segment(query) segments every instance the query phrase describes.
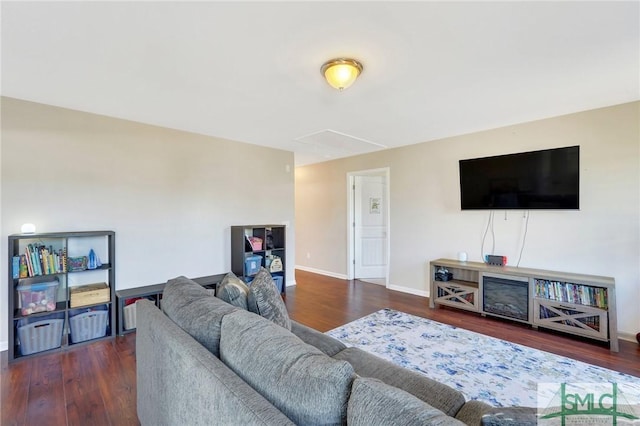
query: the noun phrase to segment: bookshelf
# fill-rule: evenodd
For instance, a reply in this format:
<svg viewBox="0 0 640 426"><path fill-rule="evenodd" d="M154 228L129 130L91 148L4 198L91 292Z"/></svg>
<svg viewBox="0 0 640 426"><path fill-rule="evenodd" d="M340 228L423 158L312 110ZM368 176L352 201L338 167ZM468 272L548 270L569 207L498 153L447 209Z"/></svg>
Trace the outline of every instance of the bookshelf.
<svg viewBox="0 0 640 426"><path fill-rule="evenodd" d="M443 305L479 313L484 316L493 316L526 323L535 328L545 328L607 342L613 352L618 352L617 316L615 290L615 279L608 277L525 268L491 266L480 262L464 262L448 259L438 259L430 262L430 291L429 306L433 308ZM443 271L447 271L450 275L442 275Z"/></svg>
<svg viewBox="0 0 640 426"><path fill-rule="evenodd" d="M100 339L110 338L115 335L115 231L83 231L8 235L8 300L9 332L8 357L9 361L41 354Z"/></svg>
<svg viewBox="0 0 640 426"><path fill-rule="evenodd" d="M231 226L231 271L246 282L250 282L261 266L269 270L276 283L280 282L282 296L286 295L286 225L244 225L242 226Z"/></svg>

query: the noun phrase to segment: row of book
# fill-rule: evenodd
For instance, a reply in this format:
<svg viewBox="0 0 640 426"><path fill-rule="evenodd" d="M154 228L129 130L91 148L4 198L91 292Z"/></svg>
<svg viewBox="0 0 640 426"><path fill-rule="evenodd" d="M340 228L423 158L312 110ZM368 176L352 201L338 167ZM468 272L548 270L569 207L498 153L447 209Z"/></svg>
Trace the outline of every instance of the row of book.
<svg viewBox="0 0 640 426"><path fill-rule="evenodd" d="M537 297L545 298L551 300L592 306L604 309L607 309L608 303L607 289L603 288L556 281L552 281L541 279L536 279L535 284L535 293Z"/></svg>
<svg viewBox="0 0 640 426"><path fill-rule="evenodd" d="M600 321L600 316L596 315L587 316L583 317L579 317L569 320L561 320L559 315L553 312L544 306L540 306L540 318L558 318L558 320L553 321L556 323L574 327L581 328L577 323L578 322L589 327L594 330L599 331L601 326ZM568 315L573 315L578 313L578 311L569 310L561 309L561 311Z"/></svg>
<svg viewBox="0 0 640 426"><path fill-rule="evenodd" d="M52 274L67 272L67 253L65 248L54 250L52 246L48 246L33 244L29 244L25 249L25 253L18 256L13 256L13 278L24 278Z"/></svg>

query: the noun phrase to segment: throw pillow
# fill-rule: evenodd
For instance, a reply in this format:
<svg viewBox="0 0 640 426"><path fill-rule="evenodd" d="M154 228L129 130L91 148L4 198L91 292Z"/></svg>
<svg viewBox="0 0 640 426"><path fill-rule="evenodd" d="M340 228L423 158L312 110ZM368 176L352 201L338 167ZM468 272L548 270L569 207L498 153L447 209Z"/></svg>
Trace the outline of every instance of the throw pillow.
<svg viewBox="0 0 640 426"><path fill-rule="evenodd" d="M332 359L313 346L306 344L291 332L251 312L239 310L222 318L222 332L220 344L220 359L233 371L281 411L296 424L308 426L319 425L346 425L347 402L355 374L352 366L347 362Z"/></svg>
<svg viewBox="0 0 640 426"><path fill-rule="evenodd" d="M388 385L377 379L359 377L354 380L348 404L347 415L347 424L355 426L368 426L398 424L409 426L436 425L464 425L464 423L446 415L441 411L436 409L412 395L398 388Z"/></svg>
<svg viewBox="0 0 640 426"><path fill-rule="evenodd" d="M169 318L217 357L219 353L221 323L223 316L239 309L230 305L219 299L210 295L209 291L197 283L183 276L168 281L164 288L162 302L162 309Z"/></svg>
<svg viewBox="0 0 640 426"><path fill-rule="evenodd" d="M286 329L291 330L291 322L285 305L274 283L270 273L263 266L251 283L247 300L248 304L248 310L270 320Z"/></svg>
<svg viewBox="0 0 640 426"><path fill-rule="evenodd" d="M234 306L247 310L248 308L247 303L247 299L249 292L249 287L239 278L232 272L229 272L224 278L217 289L217 297Z"/></svg>

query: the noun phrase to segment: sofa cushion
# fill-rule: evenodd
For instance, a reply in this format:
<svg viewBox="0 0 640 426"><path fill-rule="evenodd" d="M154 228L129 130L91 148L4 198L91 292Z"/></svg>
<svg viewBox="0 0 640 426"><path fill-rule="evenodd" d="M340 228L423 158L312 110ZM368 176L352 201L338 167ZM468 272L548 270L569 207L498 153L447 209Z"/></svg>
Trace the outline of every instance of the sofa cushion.
<svg viewBox="0 0 640 426"><path fill-rule="evenodd" d="M220 357L223 362L274 405L296 424L307 425L337 425L345 423L347 403L354 374L352 366L347 361L338 361L329 357L316 348L306 344L288 330L252 313L239 310L225 316L222 320L222 335L220 343Z"/></svg>
<svg viewBox="0 0 640 426"><path fill-rule="evenodd" d="M262 267L251 283L247 300L248 304L248 310L268 319L281 326L289 330L291 329L291 324L286 307L278 291L268 270Z"/></svg>
<svg viewBox="0 0 640 426"><path fill-rule="evenodd" d="M206 289L197 283L183 276L168 281L163 292L162 309L168 317L216 356L219 356L219 349L221 322L223 316L238 309L215 297Z"/></svg>
<svg viewBox="0 0 640 426"><path fill-rule="evenodd" d="M333 356L342 350L346 349L346 345L340 341L326 334L292 320L291 321L291 331L304 342L317 348L329 356Z"/></svg>
<svg viewBox="0 0 640 426"><path fill-rule="evenodd" d="M247 299L249 291L249 287L239 278L232 272L229 272L223 279L217 289L217 297L234 306L247 310L248 308L247 303Z"/></svg>
<svg viewBox="0 0 640 426"><path fill-rule="evenodd" d="M347 424L351 426L365 426L397 424L407 426L438 425L463 425L465 424L447 415L412 395L398 388L388 385L377 379L359 377L354 380L351 395L348 403Z"/></svg>
<svg viewBox="0 0 640 426"><path fill-rule="evenodd" d="M350 362L357 374L364 377L376 378L392 386L400 388L439 410L443 411L447 416L455 416L465 402L464 396L453 388L429 378L421 374L402 367L355 347L350 347L336 354L333 358Z"/></svg>
<svg viewBox="0 0 640 426"><path fill-rule="evenodd" d="M476 400L470 400L465 403L455 416L455 418L461 421L466 424L471 425L480 425L483 419L485 414L489 413L494 407L484 402Z"/></svg>
<svg viewBox="0 0 640 426"><path fill-rule="evenodd" d="M534 426L538 424L537 408L523 407L509 407L495 408L493 407L485 411L485 412L481 419L481 426Z"/></svg>

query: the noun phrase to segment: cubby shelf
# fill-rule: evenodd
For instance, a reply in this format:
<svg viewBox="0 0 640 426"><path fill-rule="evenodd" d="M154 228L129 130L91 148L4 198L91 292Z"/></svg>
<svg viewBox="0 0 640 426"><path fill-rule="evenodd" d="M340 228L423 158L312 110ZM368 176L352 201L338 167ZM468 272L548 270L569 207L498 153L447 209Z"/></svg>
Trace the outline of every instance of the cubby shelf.
<svg viewBox="0 0 640 426"><path fill-rule="evenodd" d="M50 351L60 350L87 342L114 336L116 328L115 289L115 231L82 231L8 235L8 299L9 331L8 358L10 362L17 359L35 356ZM71 306L71 289L94 283L107 284L97 303L88 302L79 306ZM25 291L30 297L40 289L45 287L51 288L51 297L55 298L55 308L39 312L35 303L24 304L20 292ZM70 270L66 263L70 258L87 256L92 249L103 264L80 270ZM31 252L29 267L21 272L14 262L23 262ZM103 336L101 330L106 319L106 330ZM102 321L98 326L92 322L98 318ZM38 250L28 251L36 246ZM31 313L32 305L36 312ZM37 261L38 267L33 266ZM20 340L21 333L24 341Z"/></svg>
<svg viewBox="0 0 640 426"><path fill-rule="evenodd" d="M246 282L250 282L252 278L258 271L261 266L269 270L275 281L281 281L281 293L284 297L286 293L286 225L244 225L231 227L231 271L239 277L243 278ZM275 260L276 264L271 263Z"/></svg>
<svg viewBox="0 0 640 426"><path fill-rule="evenodd" d="M121 336L136 331L135 322L130 324L125 324L125 309L129 300L146 299L152 300L156 306L161 307L162 297L166 283L161 283L138 287L119 290L116 291L117 315L117 333ZM218 284L222 281L226 274L218 274L214 275L192 278L192 280L206 288L215 292ZM134 318L136 317L134 312Z"/></svg>

